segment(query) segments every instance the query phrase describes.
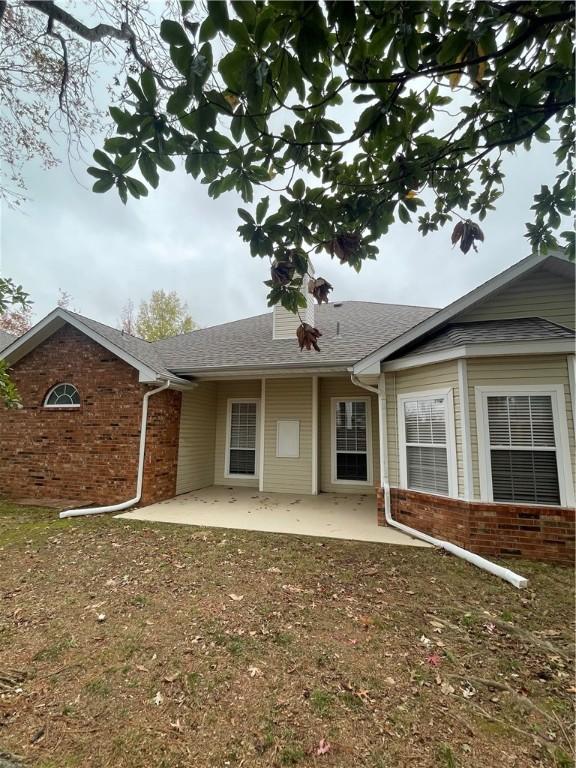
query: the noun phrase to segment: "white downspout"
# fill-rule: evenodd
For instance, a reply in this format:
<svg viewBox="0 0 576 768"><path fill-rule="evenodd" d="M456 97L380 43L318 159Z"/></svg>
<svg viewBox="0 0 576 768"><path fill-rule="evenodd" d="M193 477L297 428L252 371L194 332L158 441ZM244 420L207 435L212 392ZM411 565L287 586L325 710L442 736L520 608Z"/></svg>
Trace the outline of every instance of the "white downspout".
<svg viewBox="0 0 576 768"><path fill-rule="evenodd" d="M59 517L64 518L87 515L92 515L110 512L118 512L124 510L133 506L139 502L142 494L144 465L147 425L148 401L151 396L167 389L171 386L168 379L163 385L155 389L146 392L143 397L140 435L138 467L136 489L136 496L130 500L113 505L65 510L60 513Z"/></svg>
<svg viewBox="0 0 576 768"><path fill-rule="evenodd" d="M394 520L391 514L391 498L386 457L386 449L382 435L386 433L387 420L384 377L381 377L381 387L377 388L361 383L356 376L351 375L352 384L378 394L379 423L381 426L379 439L380 445L380 472L381 482L384 493L384 510L386 522L391 526L411 536L443 549L460 558L484 570L505 580L518 588L525 588L528 584L528 580L512 571L496 564L476 554L445 540L438 539Z"/></svg>

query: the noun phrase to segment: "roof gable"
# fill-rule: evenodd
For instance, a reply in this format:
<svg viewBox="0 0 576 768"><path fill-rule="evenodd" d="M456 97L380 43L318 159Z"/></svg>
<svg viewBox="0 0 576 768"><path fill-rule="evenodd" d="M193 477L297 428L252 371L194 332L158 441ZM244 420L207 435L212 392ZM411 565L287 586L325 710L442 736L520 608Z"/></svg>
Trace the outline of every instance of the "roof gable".
<svg viewBox="0 0 576 768"><path fill-rule="evenodd" d="M574 280L574 265L564 257L555 255L549 256L532 255L514 265L407 331L360 360L354 367L354 374L379 373L381 362L393 356L397 357L420 341L424 340L454 320L471 320L480 307L487 306L489 301L495 301L497 296L512 288L517 281L526 279L535 270L544 269L559 276L561 280ZM517 314L510 317L521 317L534 316L535 313L529 302L520 303ZM500 318L505 314L506 294L500 304Z"/></svg>
<svg viewBox="0 0 576 768"><path fill-rule="evenodd" d="M182 381L165 367L160 358L149 343L126 334L85 317L61 308L56 308L27 332L10 343L3 351L3 358L10 364L15 363L52 335L57 330L67 324L71 325L133 367L138 370L140 383L152 383L164 378L176 382Z"/></svg>

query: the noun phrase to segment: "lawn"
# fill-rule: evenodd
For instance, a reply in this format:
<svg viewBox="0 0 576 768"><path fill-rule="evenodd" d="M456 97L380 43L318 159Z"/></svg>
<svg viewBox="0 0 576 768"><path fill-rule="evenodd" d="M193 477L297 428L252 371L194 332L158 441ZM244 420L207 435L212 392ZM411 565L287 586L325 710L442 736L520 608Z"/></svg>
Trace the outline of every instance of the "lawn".
<svg viewBox="0 0 576 768"><path fill-rule="evenodd" d="M522 592L460 561L434 550L122 521L106 516L59 521L53 511L0 504L0 763L48 768L181 768L287 766L339 768L486 768L573 765L573 583L571 570L522 561L514 564L531 582Z"/></svg>

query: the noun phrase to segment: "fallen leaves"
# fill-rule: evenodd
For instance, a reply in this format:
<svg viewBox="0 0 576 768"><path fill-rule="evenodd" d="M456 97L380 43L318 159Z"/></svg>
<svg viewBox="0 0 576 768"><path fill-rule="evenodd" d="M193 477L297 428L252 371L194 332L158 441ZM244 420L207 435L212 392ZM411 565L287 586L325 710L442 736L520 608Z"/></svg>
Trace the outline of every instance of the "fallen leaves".
<svg viewBox="0 0 576 768"><path fill-rule="evenodd" d="M239 595L232 593L227 596L233 601L238 602L243 600L244 599L244 595Z"/></svg>
<svg viewBox="0 0 576 768"><path fill-rule="evenodd" d="M152 700L153 702L156 706L160 706L163 702L164 698L160 691L158 691Z"/></svg>
<svg viewBox="0 0 576 768"><path fill-rule="evenodd" d="M327 754L331 749L331 744L325 738L321 738L318 745L315 750L315 755L320 756Z"/></svg>

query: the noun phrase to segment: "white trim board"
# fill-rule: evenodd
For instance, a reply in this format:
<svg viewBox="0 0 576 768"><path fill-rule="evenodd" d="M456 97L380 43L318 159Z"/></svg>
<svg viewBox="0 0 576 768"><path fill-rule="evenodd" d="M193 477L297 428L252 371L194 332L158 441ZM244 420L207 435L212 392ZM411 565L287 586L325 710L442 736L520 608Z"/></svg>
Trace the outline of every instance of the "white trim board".
<svg viewBox="0 0 576 768"><path fill-rule="evenodd" d="M547 262L552 264L557 263L569 264L567 260L563 255L552 255L544 256L533 254L507 269L444 308L439 310L428 318L386 344L382 346L356 363L353 370L355 375L363 373L380 373L380 363L387 357L420 338L424 335L444 324L458 314L478 303L519 277L526 274Z"/></svg>
<svg viewBox="0 0 576 768"><path fill-rule="evenodd" d="M449 387L440 389L397 394L398 445L399 471L399 488L451 498L459 499L458 488L458 475L456 442L453 390ZM404 411L404 402L411 400L439 399L444 398L447 461L448 479L448 493L444 495L432 490L420 489L410 489L407 480L406 445Z"/></svg>
<svg viewBox="0 0 576 768"><path fill-rule="evenodd" d="M428 353L410 355L394 360L382 362L381 367L383 372L390 372L412 368L464 358L513 356L524 355L539 355L566 354L574 351L574 340L565 339L546 341L542 340L510 342L496 342L464 345Z"/></svg>
<svg viewBox="0 0 576 768"><path fill-rule="evenodd" d="M337 485L350 485L364 487L371 487L373 484L373 458L372 454L373 438L371 416L372 399L369 397L330 397L331 417L331 440L330 444L331 462L331 483ZM365 481L359 480L337 479L336 425L336 404L340 402L364 402L366 410L366 446L367 478Z"/></svg>
<svg viewBox="0 0 576 768"><path fill-rule="evenodd" d="M260 475L260 457L263 453L263 446L260 445L261 441L261 435L260 426L261 422L260 413L261 403L260 398L227 398L227 404L226 427L225 454L224 465L224 477L228 479L245 479L250 480L259 479ZM253 475L241 474L231 474L229 470L230 456L231 415L231 414L233 403L256 403L256 425L255 430L256 434L255 455L255 471Z"/></svg>
<svg viewBox="0 0 576 768"><path fill-rule="evenodd" d="M462 448L463 470L464 499L468 501L473 500L473 473L471 443L468 378L467 363L466 359L458 359L458 378L460 409L460 419Z"/></svg>
<svg viewBox="0 0 576 768"><path fill-rule="evenodd" d="M481 501L496 503L512 503L524 505L524 502L493 502L488 416L487 409L487 397L491 395L550 395L552 405L561 507L574 507L575 501L568 433L568 425L565 404L565 389L563 384L532 385L494 386L475 386L475 402L477 429L480 490ZM537 505L526 503L526 506L551 506L549 505Z"/></svg>

